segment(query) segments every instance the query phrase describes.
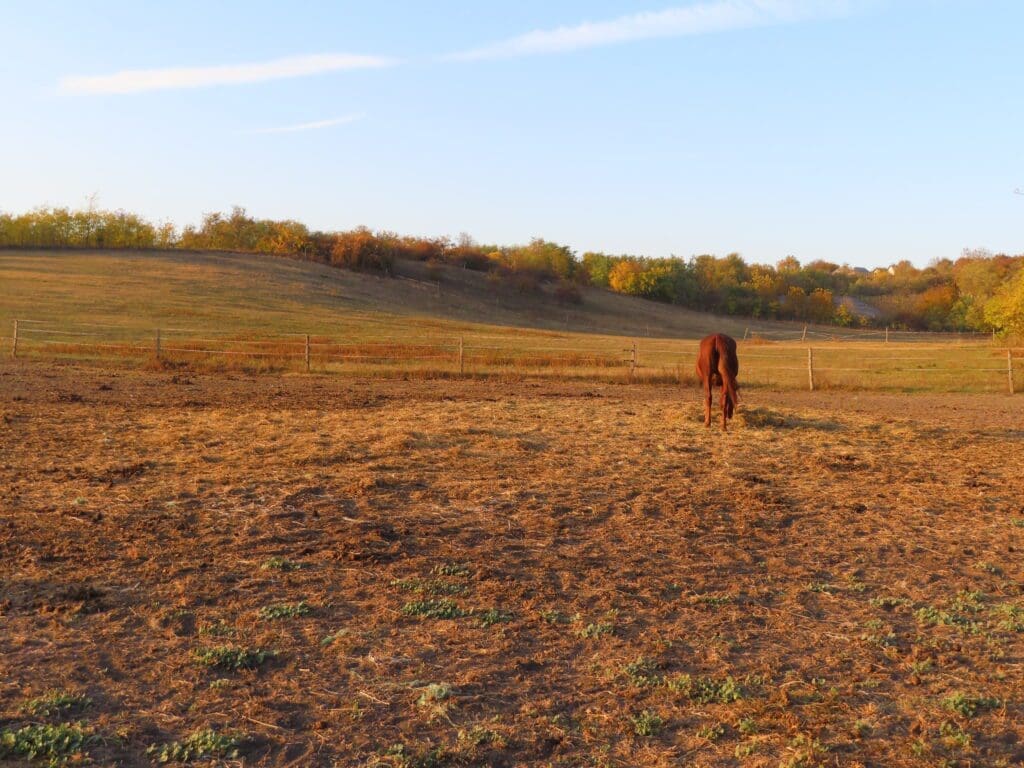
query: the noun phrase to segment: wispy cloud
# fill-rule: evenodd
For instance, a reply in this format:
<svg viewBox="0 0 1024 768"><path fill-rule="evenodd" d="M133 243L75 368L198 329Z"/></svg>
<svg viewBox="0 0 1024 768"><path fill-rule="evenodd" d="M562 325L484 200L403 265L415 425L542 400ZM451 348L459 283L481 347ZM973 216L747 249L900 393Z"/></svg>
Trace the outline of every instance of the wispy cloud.
<svg viewBox="0 0 1024 768"><path fill-rule="evenodd" d="M264 62L206 67L189 67L156 69L126 70L107 75L65 77L60 82L61 91L91 94L126 94L175 89L199 88L212 86L244 84L307 76L339 71L388 67L397 64L397 60L385 57L353 54L319 54L282 58Z"/></svg>
<svg viewBox="0 0 1024 768"><path fill-rule="evenodd" d="M366 114L360 113L340 117L304 123L287 126L259 129L251 131L251 133L258 134L274 134L298 132L321 129L333 126L352 123L364 118Z"/></svg>
<svg viewBox="0 0 1024 768"><path fill-rule="evenodd" d="M787 23L842 14L849 10L850 0L711 0L683 6L623 16L604 21L584 22L577 25L537 30L478 48L449 55L448 59L469 60L501 58L571 51L646 39L688 36L738 29Z"/></svg>

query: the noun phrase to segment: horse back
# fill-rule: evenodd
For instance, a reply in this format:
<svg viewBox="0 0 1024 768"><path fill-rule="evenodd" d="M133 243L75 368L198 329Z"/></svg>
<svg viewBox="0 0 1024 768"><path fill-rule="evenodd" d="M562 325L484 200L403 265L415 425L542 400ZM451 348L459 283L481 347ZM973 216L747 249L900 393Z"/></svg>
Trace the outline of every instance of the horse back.
<svg viewBox="0 0 1024 768"><path fill-rule="evenodd" d="M738 374L738 361L735 340L725 334L717 333L708 336L701 340L698 355L697 370L702 379L706 377L718 378L720 370L720 361L724 360L727 371L734 377ZM715 381L716 385L721 381Z"/></svg>

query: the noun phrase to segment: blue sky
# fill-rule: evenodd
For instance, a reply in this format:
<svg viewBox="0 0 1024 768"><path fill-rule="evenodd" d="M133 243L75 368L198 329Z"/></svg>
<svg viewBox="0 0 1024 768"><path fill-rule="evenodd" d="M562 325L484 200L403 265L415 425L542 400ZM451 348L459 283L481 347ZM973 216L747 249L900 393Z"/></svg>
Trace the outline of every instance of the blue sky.
<svg viewBox="0 0 1024 768"><path fill-rule="evenodd" d="M435 2L67 2L6 0L0 8L4 46L0 73L5 109L0 121L0 210L19 212L41 204L83 206L93 192L102 208L123 208L181 224L238 204L260 217L297 218L318 229L369 227L423 235L469 233L482 242L514 243L539 235L584 250L653 255L741 252L749 261L774 262L789 254L865 266L957 256L965 246L1024 253L1024 158L1024 2L909 0L736 0Z"/></svg>

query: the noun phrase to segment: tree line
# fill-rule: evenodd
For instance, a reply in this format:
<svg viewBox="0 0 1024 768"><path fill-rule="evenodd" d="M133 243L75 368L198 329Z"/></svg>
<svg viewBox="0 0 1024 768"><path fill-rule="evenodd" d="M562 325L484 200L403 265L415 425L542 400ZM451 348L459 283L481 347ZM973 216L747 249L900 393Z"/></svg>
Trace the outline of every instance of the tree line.
<svg viewBox="0 0 1024 768"><path fill-rule="evenodd" d="M906 261L870 271L817 259L803 264L790 255L773 265L749 264L738 254L659 258L587 252L579 256L566 246L538 238L524 245L484 245L464 235L456 239L416 237L362 228L333 232L312 231L299 221L256 219L237 206L229 214L205 213L200 224L178 228L169 222L153 223L137 215L121 211L40 208L19 215L0 213L0 247L35 248L101 248L215 250L263 253L313 261L339 267L390 274L399 260L423 261L433 268L448 265L488 273L488 281L520 291L538 291L551 284L556 299L567 302L581 301L580 287L591 285L622 293L705 311L758 318L789 319L846 326L891 325L900 328L936 331L979 331L1024 335L1024 255L1011 256L966 249L958 260L940 259L921 269Z"/></svg>

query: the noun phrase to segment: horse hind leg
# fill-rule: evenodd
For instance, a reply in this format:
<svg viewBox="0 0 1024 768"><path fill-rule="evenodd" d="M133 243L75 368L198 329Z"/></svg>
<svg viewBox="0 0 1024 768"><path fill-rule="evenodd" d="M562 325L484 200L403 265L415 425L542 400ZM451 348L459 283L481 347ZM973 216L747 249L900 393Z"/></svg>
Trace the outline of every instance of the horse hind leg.
<svg viewBox="0 0 1024 768"><path fill-rule="evenodd" d="M712 389L710 379L706 379L704 383L704 395L705 427L711 427L712 402Z"/></svg>
<svg viewBox="0 0 1024 768"><path fill-rule="evenodd" d="M727 420L732 416L731 400L726 386L723 384L721 395L722 419L722 427L723 431L727 431Z"/></svg>

